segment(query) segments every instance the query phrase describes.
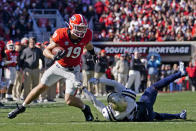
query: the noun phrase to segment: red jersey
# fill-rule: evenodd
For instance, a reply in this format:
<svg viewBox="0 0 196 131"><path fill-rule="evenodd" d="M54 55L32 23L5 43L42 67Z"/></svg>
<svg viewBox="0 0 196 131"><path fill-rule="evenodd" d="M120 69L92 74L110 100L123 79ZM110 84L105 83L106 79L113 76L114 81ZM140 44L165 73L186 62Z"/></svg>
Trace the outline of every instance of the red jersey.
<svg viewBox="0 0 196 131"><path fill-rule="evenodd" d="M186 68L187 74L188 72L189 77L194 78L192 77L196 77L196 65L191 67L190 66Z"/></svg>
<svg viewBox="0 0 196 131"><path fill-rule="evenodd" d="M0 41L0 61L2 61L3 57L4 57L6 56L2 56L5 55L4 48L5 50L5 43L2 41Z"/></svg>
<svg viewBox="0 0 196 131"><path fill-rule="evenodd" d="M9 61L14 61L6 66L10 67L15 67L17 65L16 61L17 63L17 58L19 55L20 54L16 51L5 50L5 53L7 57L8 62Z"/></svg>
<svg viewBox="0 0 196 131"><path fill-rule="evenodd" d="M58 62L61 66L66 67L76 66L80 64L81 60L81 54L82 56L84 46L86 46L92 39L92 33L90 29L87 29L87 31L84 37L79 42L75 43L72 42L69 37L68 30L69 32L68 28L58 28L54 33L52 37L52 40L56 43L61 47L63 47L66 53L66 56L58 61Z"/></svg>

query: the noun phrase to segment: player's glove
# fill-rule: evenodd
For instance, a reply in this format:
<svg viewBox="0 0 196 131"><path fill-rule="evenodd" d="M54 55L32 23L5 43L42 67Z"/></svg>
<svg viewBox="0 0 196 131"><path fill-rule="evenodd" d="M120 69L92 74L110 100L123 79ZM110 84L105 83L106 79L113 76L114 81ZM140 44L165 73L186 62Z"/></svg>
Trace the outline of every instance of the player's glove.
<svg viewBox="0 0 196 131"><path fill-rule="evenodd" d="M95 78L90 78L89 83L95 84L99 83L99 79Z"/></svg>
<svg viewBox="0 0 196 131"><path fill-rule="evenodd" d="M98 62L98 58L97 55L93 55L92 58L93 58L93 62L96 63Z"/></svg>
<svg viewBox="0 0 196 131"><path fill-rule="evenodd" d="M54 56L54 60L58 60L62 59L65 55L65 50L59 50L57 54Z"/></svg>

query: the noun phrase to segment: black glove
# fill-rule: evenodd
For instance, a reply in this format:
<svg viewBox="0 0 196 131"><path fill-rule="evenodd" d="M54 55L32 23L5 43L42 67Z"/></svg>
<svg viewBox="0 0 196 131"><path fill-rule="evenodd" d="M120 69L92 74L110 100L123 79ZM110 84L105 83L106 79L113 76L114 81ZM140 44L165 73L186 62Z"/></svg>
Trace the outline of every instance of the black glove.
<svg viewBox="0 0 196 131"><path fill-rule="evenodd" d="M93 60L94 64L98 62L98 59L97 55L92 55Z"/></svg>
<svg viewBox="0 0 196 131"><path fill-rule="evenodd" d="M65 50L59 50L57 54L54 56L54 60L58 60L62 59L65 55Z"/></svg>

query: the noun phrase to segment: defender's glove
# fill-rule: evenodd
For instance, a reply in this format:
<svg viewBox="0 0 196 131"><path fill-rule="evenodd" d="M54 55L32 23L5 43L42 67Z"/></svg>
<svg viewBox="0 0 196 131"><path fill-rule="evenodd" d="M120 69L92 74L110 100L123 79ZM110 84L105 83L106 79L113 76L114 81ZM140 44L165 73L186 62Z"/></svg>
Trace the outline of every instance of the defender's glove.
<svg viewBox="0 0 196 131"><path fill-rule="evenodd" d="M90 78L89 83L95 84L99 83L99 79L95 78Z"/></svg>
<svg viewBox="0 0 196 131"><path fill-rule="evenodd" d="M62 59L65 55L65 50L59 50L57 54L54 56L54 60L58 60Z"/></svg>

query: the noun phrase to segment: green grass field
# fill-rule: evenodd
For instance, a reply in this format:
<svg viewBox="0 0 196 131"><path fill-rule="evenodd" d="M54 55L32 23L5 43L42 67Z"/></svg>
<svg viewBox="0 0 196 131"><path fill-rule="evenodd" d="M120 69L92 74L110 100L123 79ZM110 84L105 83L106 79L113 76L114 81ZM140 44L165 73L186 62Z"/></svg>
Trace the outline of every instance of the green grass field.
<svg viewBox="0 0 196 131"><path fill-rule="evenodd" d="M130 130L139 131L192 131L196 130L196 93L192 92L182 92L178 93L162 93L158 95L154 108L155 111L165 113L180 113L183 109L187 109L188 116L186 121L182 120L163 121L153 122L109 122L104 120L100 113L96 111L92 104L84 100L84 102L90 105L94 116L97 120L93 122L85 122L83 114L79 109L67 106L62 100L58 102L54 103L38 104L31 104L29 109L27 109L25 113L19 115L14 119L11 120L7 118L7 114L15 107L15 105L8 103L4 108L0 108L0 131L12 131L10 130L17 131L132 131Z"/></svg>

